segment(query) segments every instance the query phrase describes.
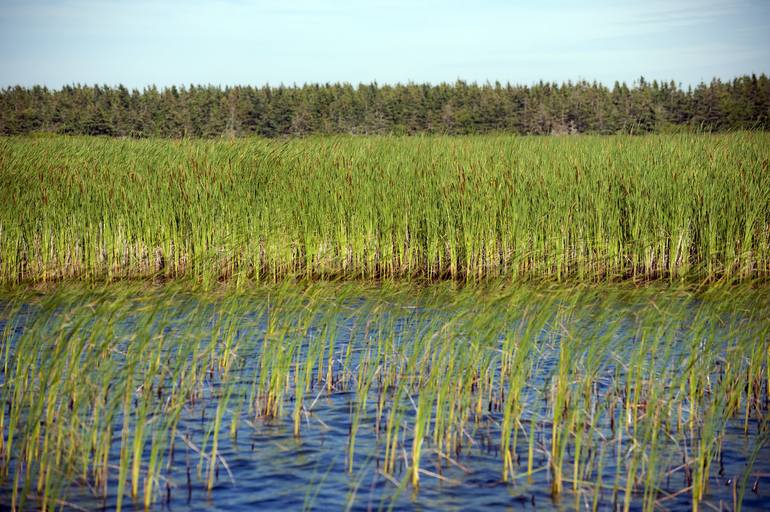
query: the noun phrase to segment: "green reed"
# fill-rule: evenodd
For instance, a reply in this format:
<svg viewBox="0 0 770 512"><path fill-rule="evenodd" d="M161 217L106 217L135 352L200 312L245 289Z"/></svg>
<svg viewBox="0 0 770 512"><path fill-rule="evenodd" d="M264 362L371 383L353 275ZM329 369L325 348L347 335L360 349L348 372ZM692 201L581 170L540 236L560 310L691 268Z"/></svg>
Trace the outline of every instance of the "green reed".
<svg viewBox="0 0 770 512"><path fill-rule="evenodd" d="M381 474L398 486L417 489L433 478L455 486L466 470L463 454L480 446L499 448L492 456L506 485L517 486L520 475L554 495L590 500L596 509L609 498L627 510L635 505L651 511L684 494L696 509L709 502L715 465L732 425L746 428L750 452L755 453L768 441L768 352L770 348L770 305L765 288L745 285L700 290L658 286L517 285L491 283L467 288L445 283L426 287L319 282L261 286L245 291L230 287L199 293L177 283L160 286L61 287L42 293L18 291L5 295L0 315L5 324L0 351L3 355L0 470L0 490L10 496L13 508L55 508L68 500L74 484L104 499L111 492L119 509L129 500L148 508L162 500L165 491L185 485L185 470L173 452L190 449L199 459L196 484L214 494L220 469L237 482L220 450L228 432L234 436L263 422L286 422L298 442L321 423L314 415L338 394L350 401L349 430L339 456L359 484L377 459ZM375 439L364 464L357 463L363 425L375 424ZM750 464L736 479L736 507L752 471ZM683 477L682 485L671 487L664 475ZM189 422L200 423L201 435L190 437Z"/></svg>
<svg viewBox="0 0 770 512"><path fill-rule="evenodd" d="M770 134L737 133L721 135L705 135L532 138L503 136L465 137L339 137L273 141L255 139L220 141L119 140L77 137L0 138L0 283L43 282L66 279L100 282L127 278L188 276L201 283L275 281L285 277L378 279L415 277L475 281L496 276L591 280L638 279L746 280L770 273Z"/></svg>

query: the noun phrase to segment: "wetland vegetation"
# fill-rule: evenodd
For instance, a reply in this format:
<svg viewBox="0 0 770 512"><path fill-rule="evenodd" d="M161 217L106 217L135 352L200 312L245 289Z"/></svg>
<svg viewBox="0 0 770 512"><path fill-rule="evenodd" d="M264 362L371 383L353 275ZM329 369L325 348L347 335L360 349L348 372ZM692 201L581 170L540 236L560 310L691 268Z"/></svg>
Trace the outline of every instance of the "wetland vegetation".
<svg viewBox="0 0 770 512"><path fill-rule="evenodd" d="M131 277L189 277L196 281L277 281L285 278L450 279L471 282L493 277L591 281L629 279L743 280L767 277L770 267L770 137L764 132L717 135L527 138L504 136L474 137L313 138L276 141L253 139L225 141L116 140L93 138L7 138L0 141L0 283L11 284L77 279L95 282Z"/></svg>
<svg viewBox="0 0 770 512"><path fill-rule="evenodd" d="M0 138L0 432L0 498L14 509L238 508L403 509L534 508L612 510L762 509L770 491L770 286L770 137L761 132L706 135L526 138L505 136L188 140L122 140L78 137Z"/></svg>
<svg viewBox="0 0 770 512"><path fill-rule="evenodd" d="M190 292L188 286L113 285L105 288L75 287L44 293L16 292L3 303L3 488L14 507L56 508L67 502L83 507L187 506L207 499L224 508L277 504L299 508L463 508L483 505L604 509L739 508L744 501L752 507L762 503L768 476L768 358L770 354L770 306L766 290L741 287L697 293L658 285L644 287L488 284L461 288L447 283L426 286L315 283L261 286L245 291Z"/></svg>

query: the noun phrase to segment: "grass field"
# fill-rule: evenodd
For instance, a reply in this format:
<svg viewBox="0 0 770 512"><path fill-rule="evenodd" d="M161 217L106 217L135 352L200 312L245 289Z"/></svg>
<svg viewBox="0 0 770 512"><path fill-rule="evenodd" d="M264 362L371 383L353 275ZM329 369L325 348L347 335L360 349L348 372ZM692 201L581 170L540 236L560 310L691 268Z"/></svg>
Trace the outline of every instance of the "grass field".
<svg viewBox="0 0 770 512"><path fill-rule="evenodd" d="M53 137L0 139L0 282L8 285L72 279L94 282L133 277L188 277L199 282L277 280L287 277L377 279L445 279L476 281L492 277L590 281L655 278L732 281L766 277L770 271L770 134L737 133L724 135L530 138L516 137L317 138L289 140L175 141Z"/></svg>

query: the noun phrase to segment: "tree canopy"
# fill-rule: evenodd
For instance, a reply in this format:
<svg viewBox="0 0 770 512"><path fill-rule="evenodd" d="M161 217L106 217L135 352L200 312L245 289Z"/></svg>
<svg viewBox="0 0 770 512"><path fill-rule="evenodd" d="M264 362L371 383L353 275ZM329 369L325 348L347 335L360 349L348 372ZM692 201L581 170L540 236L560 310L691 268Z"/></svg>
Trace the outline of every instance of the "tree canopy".
<svg viewBox="0 0 770 512"><path fill-rule="evenodd" d="M770 80L765 74L739 77L731 81L716 80L685 89L675 83L639 80L631 86L617 82L611 87L595 82L538 83L530 86L495 83L476 84L463 81L435 85L410 83L392 85L335 83L286 86L199 86L158 88L154 86L130 90L123 86L70 85L54 90L41 86L0 89L0 134L13 135L40 132L135 137L298 136L313 134L468 134L497 132L522 134L613 133L648 133L681 128L714 131L770 128Z"/></svg>

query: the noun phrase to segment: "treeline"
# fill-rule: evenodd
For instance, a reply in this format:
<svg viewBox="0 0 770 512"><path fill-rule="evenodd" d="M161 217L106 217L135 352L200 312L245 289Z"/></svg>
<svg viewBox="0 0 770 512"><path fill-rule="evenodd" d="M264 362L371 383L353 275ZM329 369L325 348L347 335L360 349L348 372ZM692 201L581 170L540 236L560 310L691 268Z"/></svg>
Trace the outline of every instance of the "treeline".
<svg viewBox="0 0 770 512"><path fill-rule="evenodd" d="M26 88L17 86L0 90L0 134L11 135L42 132L133 137L206 137L258 135L269 137L322 133L381 134L411 134L424 133L465 134L499 132L526 134L601 133L645 133L681 129L720 131L751 129L770 130L770 80L765 74L739 77L731 81L716 80L685 89L673 83L639 80L630 87L617 81L612 88L595 82L540 83L530 86L495 83L413 84L384 85L318 84L299 86L229 87L203 86L133 89L123 87L73 85L55 91L41 86Z"/></svg>

